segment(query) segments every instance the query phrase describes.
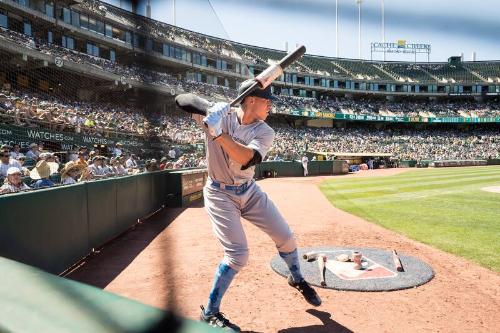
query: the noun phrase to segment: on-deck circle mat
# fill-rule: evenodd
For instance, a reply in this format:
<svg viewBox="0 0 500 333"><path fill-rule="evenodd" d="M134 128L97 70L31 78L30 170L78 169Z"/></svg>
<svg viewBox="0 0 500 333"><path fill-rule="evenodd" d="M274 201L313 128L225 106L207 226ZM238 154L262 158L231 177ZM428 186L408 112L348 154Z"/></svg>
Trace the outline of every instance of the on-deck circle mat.
<svg viewBox="0 0 500 333"><path fill-rule="evenodd" d="M339 290L356 291L388 291L405 289L422 285L432 279L434 275L432 268L424 262L414 257L397 252L405 272L398 272L394 263L392 252L387 250L371 248L316 247L298 249L301 269L306 281L314 286ZM309 262L302 258L304 254L310 252L326 254L327 259L325 266L325 278L326 286L320 286L320 269L317 260ZM363 264L361 271L354 269L355 263L351 262L342 262L334 259L340 254L347 254L350 258L353 251L361 252ZM280 256L276 254L271 261L271 266L274 271L285 277L290 274L287 265Z"/></svg>

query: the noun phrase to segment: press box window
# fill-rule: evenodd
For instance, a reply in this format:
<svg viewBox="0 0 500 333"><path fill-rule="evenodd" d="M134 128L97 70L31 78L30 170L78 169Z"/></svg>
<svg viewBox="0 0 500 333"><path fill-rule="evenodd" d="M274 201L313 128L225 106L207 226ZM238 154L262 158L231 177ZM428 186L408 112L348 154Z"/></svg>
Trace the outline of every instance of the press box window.
<svg viewBox="0 0 500 333"><path fill-rule="evenodd" d="M72 11L71 12L71 20L72 25L79 27L80 25L80 14L78 12Z"/></svg>
<svg viewBox="0 0 500 333"><path fill-rule="evenodd" d="M23 30L24 34L28 36L32 36L32 30L31 25L30 23L25 21L23 25Z"/></svg>
<svg viewBox="0 0 500 333"><path fill-rule="evenodd" d="M74 39L70 37L64 36L62 36L62 46L69 49L74 49Z"/></svg>
<svg viewBox="0 0 500 333"><path fill-rule="evenodd" d="M62 9L63 17L63 21L66 23L71 24L71 12L68 8L64 8Z"/></svg>
<svg viewBox="0 0 500 333"><path fill-rule="evenodd" d="M87 54L94 56L99 57L99 49L96 45L89 43L87 43Z"/></svg>
<svg viewBox="0 0 500 333"><path fill-rule="evenodd" d="M8 28L8 19L6 13L5 13L1 11L0 12L0 27L7 28Z"/></svg>

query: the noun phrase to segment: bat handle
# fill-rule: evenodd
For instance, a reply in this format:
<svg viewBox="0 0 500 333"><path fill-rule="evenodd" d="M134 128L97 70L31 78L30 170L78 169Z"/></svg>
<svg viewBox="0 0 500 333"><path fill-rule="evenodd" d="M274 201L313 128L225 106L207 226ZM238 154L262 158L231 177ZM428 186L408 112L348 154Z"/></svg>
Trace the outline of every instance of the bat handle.
<svg viewBox="0 0 500 333"><path fill-rule="evenodd" d="M398 272L404 272L404 269L400 260L399 256L396 251L397 250L393 250L392 252L394 264L395 264L395 267Z"/></svg>

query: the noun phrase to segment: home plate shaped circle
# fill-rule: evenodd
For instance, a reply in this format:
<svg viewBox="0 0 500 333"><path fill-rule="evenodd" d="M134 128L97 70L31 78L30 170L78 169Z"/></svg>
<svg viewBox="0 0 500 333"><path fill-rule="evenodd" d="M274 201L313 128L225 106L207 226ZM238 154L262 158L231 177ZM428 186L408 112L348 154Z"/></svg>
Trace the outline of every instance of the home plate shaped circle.
<svg viewBox="0 0 500 333"><path fill-rule="evenodd" d="M434 273L431 267L417 258L400 253L395 257L392 251L370 248L315 247L298 249L302 273L307 282L318 287L341 290L360 291L385 291L405 289L422 285L433 278ZM277 255L271 259L271 266L274 271L285 277L289 276L289 271L284 261Z"/></svg>

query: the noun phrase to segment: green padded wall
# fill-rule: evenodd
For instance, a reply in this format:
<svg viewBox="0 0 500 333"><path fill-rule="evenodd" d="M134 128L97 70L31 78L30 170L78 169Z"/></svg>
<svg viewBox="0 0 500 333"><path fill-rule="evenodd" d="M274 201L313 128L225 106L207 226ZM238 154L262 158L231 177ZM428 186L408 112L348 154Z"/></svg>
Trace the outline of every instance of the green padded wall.
<svg viewBox="0 0 500 333"><path fill-rule="evenodd" d="M2 296L0 300L0 332L22 333L20 332L81 333L97 332L102 333L144 332L156 324L166 315L165 311L87 285L46 273L33 267L0 257L0 292ZM219 331L201 323L183 319L181 329L176 333L207 333Z"/></svg>
<svg viewBox="0 0 500 333"><path fill-rule="evenodd" d="M135 224L137 220L157 210L167 202L167 193L173 193L178 196L177 201L182 204L180 177L183 170L176 170L175 177L171 177L169 172L163 171L95 181L29 192L0 196L0 209L4 212L0 221L0 255L32 265L53 273L61 273L90 252L92 248L96 248L120 234Z"/></svg>
<svg viewBox="0 0 500 333"><path fill-rule="evenodd" d="M31 192L8 195L0 197L0 207L2 214L0 225L0 255L38 267L42 268L50 272L59 273L63 271L90 251L87 217L87 204L86 183L71 186L45 189Z"/></svg>
<svg viewBox="0 0 500 333"><path fill-rule="evenodd" d="M117 194L117 225L120 230L125 230L137 222L137 219L142 216L137 214L138 208L142 206L138 201L137 185L136 176L127 176L127 177L116 178Z"/></svg>
<svg viewBox="0 0 500 333"><path fill-rule="evenodd" d="M89 241L91 248L95 248L109 240L121 232L117 220L117 190L116 181L113 179L108 179L86 183L87 192Z"/></svg>

